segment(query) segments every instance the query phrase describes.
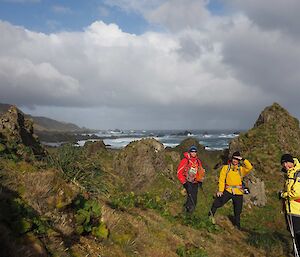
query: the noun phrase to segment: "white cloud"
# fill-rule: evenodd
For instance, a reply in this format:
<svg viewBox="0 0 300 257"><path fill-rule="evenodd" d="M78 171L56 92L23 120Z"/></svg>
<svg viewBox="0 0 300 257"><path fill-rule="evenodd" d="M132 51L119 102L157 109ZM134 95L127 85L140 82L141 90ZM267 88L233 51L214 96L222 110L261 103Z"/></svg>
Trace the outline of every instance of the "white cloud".
<svg viewBox="0 0 300 257"><path fill-rule="evenodd" d="M255 20L252 16L240 11L229 16L213 16L205 9L206 1L172 1L140 1L118 0L110 4L143 13L149 21L159 23L168 28L170 32L146 32L140 35L125 33L117 25L96 21L81 32L65 32L49 34L38 33L0 21L0 102L10 102L25 106L44 106L43 111L48 108L65 109L75 122L87 122L87 110L94 115L92 127L179 128L188 127L207 128L242 127L251 126L259 111L265 106L277 101L288 107L296 108L289 103L298 100L300 75L297 69L300 64L300 52L297 39L297 29L293 34L282 26L271 28ZM79 116L73 115L71 107L75 109ZM80 121L80 112L84 117Z"/></svg>
<svg viewBox="0 0 300 257"><path fill-rule="evenodd" d="M150 22L157 23L162 25L172 31L176 31L181 30L193 28L201 28L206 21L210 15L208 11L205 7L206 2L197 0L168 0L161 5L151 11L147 12L146 17Z"/></svg>
<svg viewBox="0 0 300 257"><path fill-rule="evenodd" d="M134 12L142 14L148 22L158 24L171 31L175 31L192 28L198 28L203 27L210 14L206 7L208 0L157 0L153 1L139 0L110 0L104 2L109 6L116 6L128 12Z"/></svg>

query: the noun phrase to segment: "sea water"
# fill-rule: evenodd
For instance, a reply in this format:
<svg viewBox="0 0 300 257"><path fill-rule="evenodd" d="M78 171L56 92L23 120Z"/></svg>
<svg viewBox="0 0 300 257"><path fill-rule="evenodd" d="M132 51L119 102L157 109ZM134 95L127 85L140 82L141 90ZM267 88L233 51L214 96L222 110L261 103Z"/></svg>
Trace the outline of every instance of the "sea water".
<svg viewBox="0 0 300 257"><path fill-rule="evenodd" d="M139 140L143 138L153 138L157 140L162 143L166 147L174 147L180 144L184 139L189 138L193 138L197 139L200 144L204 146L208 150L222 150L228 148L230 140L238 136L239 132L231 130L210 130L206 131L202 130L190 130L186 131L182 130L105 130L97 132L96 135L99 136L108 147L114 149L119 149L123 148L133 141ZM84 145L85 141L84 140L77 143L80 145Z"/></svg>

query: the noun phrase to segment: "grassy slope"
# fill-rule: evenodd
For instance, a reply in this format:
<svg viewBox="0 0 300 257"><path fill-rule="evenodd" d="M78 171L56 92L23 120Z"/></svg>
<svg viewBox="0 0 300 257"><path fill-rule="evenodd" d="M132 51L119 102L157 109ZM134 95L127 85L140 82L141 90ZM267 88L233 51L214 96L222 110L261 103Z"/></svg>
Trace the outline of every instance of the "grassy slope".
<svg viewBox="0 0 300 257"><path fill-rule="evenodd" d="M69 238L65 233L58 234L52 230L47 231L47 237L43 236L43 240L39 241L36 237L34 241L47 245L48 256L77 256L99 256L160 256L282 256L286 251L279 239L287 240L285 236L272 237L271 233L266 235L266 239L262 239L255 231L269 232L261 228L262 224L270 222L269 218L274 214L271 208L248 210L244 211L242 223L249 230L245 232L237 231L231 224L227 216L232 212L230 204L219 211L217 218L218 226L214 226L207 221L207 214L212 201L212 196L216 190L216 179L218 171L211 168L214 162L208 163L209 169L208 175L204 185L206 199L200 190L199 195L199 203L193 218L185 217L181 213L185 197L180 194L181 187L179 183L162 174L158 176L153 188L149 191L150 199L143 196L139 205L132 204L138 197L128 197L126 202L121 201L117 207L111 205L113 200L120 200L122 196L130 196L130 192L119 192L124 179L114 171L113 164L118 152L101 149L91 153L86 149L75 148L66 155L60 153L63 160L70 158L69 164L65 166L68 174L72 176L72 168L75 162L76 169L83 176L77 176L78 181L85 186L93 198L97 199L102 205L102 217L111 232L108 240L98 240L90 236ZM15 164L11 161L3 160L1 170L5 171L10 170L16 172L21 172L22 176L10 176L10 180L1 182L14 187L25 201L36 207L34 203L35 187L25 188L21 186L25 180L30 184L36 183L40 184L39 180L48 172L44 167L37 168L37 164ZM84 172L96 169L101 171L100 181L97 177L86 177ZM39 201L39 205L44 206L49 202L49 195ZM59 215L53 208L51 218L65 215L64 211ZM60 149L52 149L54 156ZM267 219L262 222L264 215ZM256 243L257 237L261 242ZM172 161L166 157L168 162ZM175 168L178 163L174 163Z"/></svg>
<svg viewBox="0 0 300 257"><path fill-rule="evenodd" d="M276 198L276 191L281 188L282 175L277 171L279 167L276 160L282 152L288 150L286 145L281 149L276 148L277 143L281 145L281 139L264 130L276 127L276 123L264 127L258 127L239 137L239 141L234 143L240 147L245 156L253 162L256 174L265 181L268 202L265 207L245 208L242 215L242 224L244 231L237 231L230 222L228 216L232 215L232 207L229 203L217 212L217 227L208 222L207 215L217 188L218 169L214 169L215 164L220 162L220 153L210 153L201 149L199 153L207 169L207 177L203 185L205 196L201 190L199 194L199 203L193 217L182 216L182 208L185 198L180 192L182 188L176 178L176 168L179 160L173 157L180 154L186 147L166 151L164 157L168 167L172 167L173 175L157 170L158 175L147 192L140 195L133 195L127 188L123 175L114 168L119 155L119 151L107 150L100 147L92 150L88 148L76 148L65 146L58 149L51 149L52 161L44 163L26 163L2 158L0 167L1 173L1 186L10 190L9 197L22 200L35 210L39 218L46 218L50 220L50 228L41 234L36 231L19 235L13 234L10 225L11 220L1 221L2 230L11 240L5 241L12 252L17 249L21 250L23 256L29 256L24 249L33 249L39 254L38 245L42 245L46 251L43 256L108 256L288 256L291 248L289 235L285 228L280 202ZM110 231L109 238L104 240L97 239L90 235L75 237L72 216L74 211L63 207L71 200L72 196L78 191L89 192L90 197L102 204L102 219L107 225ZM33 238L31 243L27 243L29 235ZM19 240L24 241L17 247ZM69 197L60 199L60 195ZM73 188L74 184L81 185ZM6 196L1 194L2 199Z"/></svg>

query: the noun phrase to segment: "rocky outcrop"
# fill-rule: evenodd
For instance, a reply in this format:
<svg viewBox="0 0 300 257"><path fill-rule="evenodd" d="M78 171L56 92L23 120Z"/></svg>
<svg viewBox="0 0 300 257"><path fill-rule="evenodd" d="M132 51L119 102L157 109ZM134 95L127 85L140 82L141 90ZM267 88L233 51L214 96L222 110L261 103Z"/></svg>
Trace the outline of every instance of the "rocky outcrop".
<svg viewBox="0 0 300 257"><path fill-rule="evenodd" d="M100 141L96 141L92 142L93 141L88 141L84 144L84 148L86 149L88 156L90 156L97 153L97 152L105 150L106 152L106 146L103 141L104 140L98 140Z"/></svg>
<svg viewBox="0 0 300 257"><path fill-rule="evenodd" d="M283 108L279 104L275 103L273 105L266 108L260 115L253 128L231 141L229 148L230 155L237 150L241 151L246 156L251 159L255 166L256 170L260 173L265 174L280 169L280 158L283 153L289 153L295 156L300 156L300 138L299 121L293 117Z"/></svg>
<svg viewBox="0 0 300 257"><path fill-rule="evenodd" d="M244 180L246 183L246 184L250 191L250 194L246 195L244 195L244 199L245 205L248 205L248 207L251 207L252 205L261 207L266 205L267 201L267 199L265 185L264 181L263 181L254 175L254 173L250 173Z"/></svg>
<svg viewBox="0 0 300 257"><path fill-rule="evenodd" d="M140 191L144 191L148 188L151 188L151 185L158 176L162 174L171 178L174 178L173 169L170 169L166 160L166 155L163 144L162 144L154 139L143 139L141 140L132 142L122 150L121 150L116 159L114 163L114 167L115 171L122 176L125 180L126 186L128 190L136 192Z"/></svg>
<svg viewBox="0 0 300 257"><path fill-rule="evenodd" d="M1 152L11 153L23 158L29 158L32 156L38 157L42 157L46 154L38 139L33 132L33 124L32 120L25 118L23 113L14 106L11 106L7 112L3 114L0 118L0 148Z"/></svg>
<svg viewBox="0 0 300 257"><path fill-rule="evenodd" d="M249 159L254 164L254 171L249 179L249 187L252 187L251 194L247 199L256 205L264 205L265 201L264 185L264 181L270 180L270 175L275 183L278 183L278 187L274 184L270 191L281 188L282 181L280 172L281 168L280 163L280 158L283 153L290 153L295 156L300 156L300 138L299 121L293 117L283 108L277 103L265 108L259 116L252 129L232 140L229 146L229 156L235 151L240 151L244 157Z"/></svg>

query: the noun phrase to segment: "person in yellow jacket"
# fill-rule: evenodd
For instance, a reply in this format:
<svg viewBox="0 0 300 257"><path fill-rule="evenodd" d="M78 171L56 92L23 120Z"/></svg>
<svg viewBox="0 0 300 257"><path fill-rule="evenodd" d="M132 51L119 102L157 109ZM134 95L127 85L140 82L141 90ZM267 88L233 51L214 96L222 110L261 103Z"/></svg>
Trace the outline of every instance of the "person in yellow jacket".
<svg viewBox="0 0 300 257"><path fill-rule="evenodd" d="M243 158L239 152L234 152L228 164L223 166L220 172L219 181L219 188L217 193L217 197L213 203L210 211L209 215L214 216L217 209L221 207L231 199L232 199L233 203L234 211L234 225L239 229L241 228L240 223L240 216L242 211L243 201L243 196L244 192L242 183L243 177L247 175L253 168L251 163L247 160Z"/></svg>
<svg viewBox="0 0 300 257"><path fill-rule="evenodd" d="M281 164L283 168L286 172L286 180L284 190L280 193L280 197L285 200L286 215L287 221L289 226L293 241L294 249L295 256L299 256L300 250L300 164L298 159L293 157L289 154L284 154L281 158Z"/></svg>

